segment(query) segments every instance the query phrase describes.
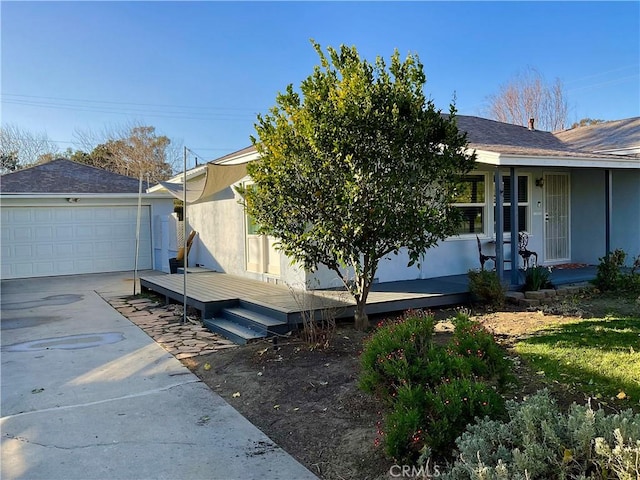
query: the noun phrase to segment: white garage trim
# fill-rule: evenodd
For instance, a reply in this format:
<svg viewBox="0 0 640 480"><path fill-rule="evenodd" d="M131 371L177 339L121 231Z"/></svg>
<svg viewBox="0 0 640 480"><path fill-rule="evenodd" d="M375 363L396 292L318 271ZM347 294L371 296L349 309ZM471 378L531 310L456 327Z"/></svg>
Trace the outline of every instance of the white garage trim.
<svg viewBox="0 0 640 480"><path fill-rule="evenodd" d="M1 263L3 279L133 270L135 263L135 248L137 207L120 205L94 205L8 206L4 204L1 210ZM150 206L142 206L139 259L139 269L151 269L152 265Z"/></svg>

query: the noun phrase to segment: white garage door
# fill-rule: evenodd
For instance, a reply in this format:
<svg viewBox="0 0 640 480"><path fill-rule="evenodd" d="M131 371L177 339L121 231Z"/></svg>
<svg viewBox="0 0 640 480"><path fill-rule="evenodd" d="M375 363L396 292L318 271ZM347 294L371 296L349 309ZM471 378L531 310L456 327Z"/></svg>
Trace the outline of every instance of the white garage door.
<svg viewBox="0 0 640 480"><path fill-rule="evenodd" d="M2 279L134 270L135 257L137 206L71 206L65 207L5 207L1 208L2 252ZM140 242L138 265L140 269L152 268L149 207L142 207Z"/></svg>

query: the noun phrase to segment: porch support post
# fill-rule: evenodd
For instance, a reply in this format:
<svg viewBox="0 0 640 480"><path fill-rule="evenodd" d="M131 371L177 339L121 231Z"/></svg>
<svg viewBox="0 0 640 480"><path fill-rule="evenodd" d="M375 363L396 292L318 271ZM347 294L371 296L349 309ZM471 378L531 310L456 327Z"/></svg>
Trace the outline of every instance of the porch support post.
<svg viewBox="0 0 640 480"><path fill-rule="evenodd" d="M187 235L187 147L184 145L183 166L183 243L184 254L183 261L183 315L181 323L184 326L187 322L187 276L188 264Z"/></svg>
<svg viewBox="0 0 640 480"><path fill-rule="evenodd" d="M611 250L611 229L612 207L612 178L611 171L607 169L605 172L605 255L608 255Z"/></svg>
<svg viewBox="0 0 640 480"><path fill-rule="evenodd" d="M503 232L504 228L503 209L503 184L501 176L500 169L496 168L494 176L495 192L495 242L496 264L496 272L501 283L503 281L504 270Z"/></svg>
<svg viewBox="0 0 640 480"><path fill-rule="evenodd" d="M518 192L518 179L515 167L510 167L510 197L511 201L510 212L510 221L511 229L510 234L511 248L510 252L511 270L511 285L516 287L519 283L519 263L518 258L519 235L518 237L519 229Z"/></svg>

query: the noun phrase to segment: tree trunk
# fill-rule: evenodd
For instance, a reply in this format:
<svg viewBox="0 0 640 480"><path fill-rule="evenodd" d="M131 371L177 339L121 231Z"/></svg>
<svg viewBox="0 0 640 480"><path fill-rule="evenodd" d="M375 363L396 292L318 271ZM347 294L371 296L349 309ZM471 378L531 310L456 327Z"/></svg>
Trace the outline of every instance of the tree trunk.
<svg viewBox="0 0 640 480"><path fill-rule="evenodd" d="M355 320L354 325L357 330L365 330L369 327L369 323L368 316L365 312L366 303L366 299L360 298L357 302L355 315L354 318Z"/></svg>

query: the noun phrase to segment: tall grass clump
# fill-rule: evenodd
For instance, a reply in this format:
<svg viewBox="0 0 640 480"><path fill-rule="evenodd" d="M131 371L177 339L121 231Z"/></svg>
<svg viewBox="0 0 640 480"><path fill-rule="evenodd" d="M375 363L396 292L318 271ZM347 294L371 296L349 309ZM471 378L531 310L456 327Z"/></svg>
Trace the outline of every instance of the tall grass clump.
<svg viewBox="0 0 640 480"><path fill-rule="evenodd" d="M550 280L551 268L542 266L534 266L524 271L524 288L528 291L537 291L543 289L551 288L552 284Z"/></svg>

